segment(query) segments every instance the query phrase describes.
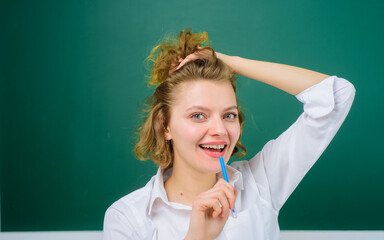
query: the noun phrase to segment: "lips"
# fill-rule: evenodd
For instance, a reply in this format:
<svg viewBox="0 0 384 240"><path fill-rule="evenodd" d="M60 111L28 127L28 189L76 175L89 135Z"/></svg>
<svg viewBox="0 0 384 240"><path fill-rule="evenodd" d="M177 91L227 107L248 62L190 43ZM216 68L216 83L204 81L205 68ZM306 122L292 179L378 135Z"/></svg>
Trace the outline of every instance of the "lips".
<svg viewBox="0 0 384 240"><path fill-rule="evenodd" d="M218 158L224 155L228 145L227 142L223 142L212 142L204 143L199 145L200 149L207 155L211 157ZM223 146L225 147L221 148L219 148Z"/></svg>

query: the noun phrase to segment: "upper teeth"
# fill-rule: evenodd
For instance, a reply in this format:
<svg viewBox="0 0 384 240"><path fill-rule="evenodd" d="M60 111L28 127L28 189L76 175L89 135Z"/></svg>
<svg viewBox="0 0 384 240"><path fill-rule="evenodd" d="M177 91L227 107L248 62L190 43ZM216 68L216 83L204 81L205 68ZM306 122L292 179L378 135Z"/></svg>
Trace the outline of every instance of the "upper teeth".
<svg viewBox="0 0 384 240"><path fill-rule="evenodd" d="M223 149L225 145L208 145L202 144L201 146L205 148L222 149Z"/></svg>

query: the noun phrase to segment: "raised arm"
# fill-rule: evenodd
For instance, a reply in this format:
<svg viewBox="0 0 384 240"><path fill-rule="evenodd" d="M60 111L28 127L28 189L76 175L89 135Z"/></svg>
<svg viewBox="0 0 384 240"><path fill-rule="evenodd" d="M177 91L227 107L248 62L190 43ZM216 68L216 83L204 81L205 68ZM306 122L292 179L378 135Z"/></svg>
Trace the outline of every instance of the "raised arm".
<svg viewBox="0 0 384 240"><path fill-rule="evenodd" d="M253 60L235 56L231 56L216 52L217 57L224 61L233 71L235 74L244 76L255 80L260 81L280 89L290 94L295 95L329 77L328 75L305 69L297 67L281 64L261 61Z"/></svg>
<svg viewBox="0 0 384 240"><path fill-rule="evenodd" d="M258 189L259 197L270 203L272 208L278 212L285 202L305 175L321 155L336 134L350 110L355 94L354 86L347 80L334 76L330 76L304 69L285 65L245 59L238 57L232 57L218 53L219 58L223 60L235 73L264 82L294 95L303 105L304 112L299 117L288 129L275 139L270 140L261 151L249 160L249 166Z"/></svg>

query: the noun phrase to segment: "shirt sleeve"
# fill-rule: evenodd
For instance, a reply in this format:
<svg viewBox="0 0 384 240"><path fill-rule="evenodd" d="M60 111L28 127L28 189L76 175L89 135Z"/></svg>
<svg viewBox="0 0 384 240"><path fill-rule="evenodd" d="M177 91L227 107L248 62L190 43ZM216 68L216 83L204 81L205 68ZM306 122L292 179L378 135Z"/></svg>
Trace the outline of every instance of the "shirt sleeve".
<svg viewBox="0 0 384 240"><path fill-rule="evenodd" d="M303 105L304 111L292 125L276 139L269 141L257 155L250 159L249 163L253 177L255 180L260 197L270 203L272 208L279 211L285 202L305 175L321 155L329 144L339 129L346 117L351 107L355 94L355 88L350 82L342 78L335 76L330 76L319 83L299 93L296 97Z"/></svg>
<svg viewBox="0 0 384 240"><path fill-rule="evenodd" d="M140 239L140 238L136 233L133 226L131 224L125 215L116 209L112 207L111 207L109 208L108 208L105 214L104 220L103 233L103 240L129 240Z"/></svg>

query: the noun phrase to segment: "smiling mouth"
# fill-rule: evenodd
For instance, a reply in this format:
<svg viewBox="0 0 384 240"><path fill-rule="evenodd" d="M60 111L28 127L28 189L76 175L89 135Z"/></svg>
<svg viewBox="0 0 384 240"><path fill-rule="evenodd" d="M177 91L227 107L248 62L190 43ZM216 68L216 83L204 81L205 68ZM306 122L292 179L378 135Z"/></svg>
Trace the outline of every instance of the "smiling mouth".
<svg viewBox="0 0 384 240"><path fill-rule="evenodd" d="M206 151L208 151L214 153L223 152L224 150L227 146L228 145L206 145L202 144L200 145L199 146L199 147Z"/></svg>

